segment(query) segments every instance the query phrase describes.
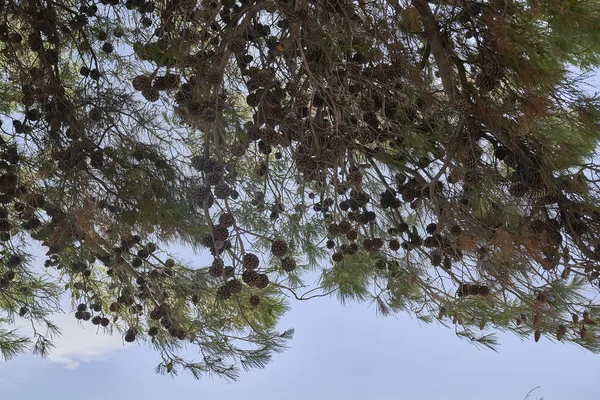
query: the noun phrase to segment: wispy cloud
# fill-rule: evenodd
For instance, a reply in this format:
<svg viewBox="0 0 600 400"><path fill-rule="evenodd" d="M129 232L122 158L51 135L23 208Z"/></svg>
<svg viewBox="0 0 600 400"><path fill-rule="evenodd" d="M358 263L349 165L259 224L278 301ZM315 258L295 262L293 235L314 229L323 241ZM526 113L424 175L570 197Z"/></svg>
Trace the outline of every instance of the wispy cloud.
<svg viewBox="0 0 600 400"><path fill-rule="evenodd" d="M49 318L59 326L62 334L53 340L55 347L51 349L48 358L49 361L63 365L67 368L71 369L76 368L82 363L88 363L107 359L113 352L126 348L120 335L111 335L104 332L104 329L97 330L97 327L88 322L81 324L72 315L66 314L57 314ZM21 333L30 330L24 327Z"/></svg>

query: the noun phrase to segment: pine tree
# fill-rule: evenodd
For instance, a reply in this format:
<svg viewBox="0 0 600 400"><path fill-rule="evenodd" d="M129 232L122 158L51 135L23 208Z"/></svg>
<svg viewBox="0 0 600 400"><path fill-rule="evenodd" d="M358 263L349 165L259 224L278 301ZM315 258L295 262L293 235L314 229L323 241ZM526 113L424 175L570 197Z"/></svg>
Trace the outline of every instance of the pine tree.
<svg viewBox="0 0 600 400"><path fill-rule="evenodd" d="M510 0L276 1L113 1L71 0L16 2L0 2L0 109L2 116L0 143L0 311L0 352L7 359L28 347L45 356L59 330L50 319L64 290L72 294L74 318L122 333L126 342L149 340L163 358L156 371L173 374L185 368L195 376L217 374L233 380L240 367L263 367L289 340L293 330L278 332L275 326L288 307L287 299L335 295L342 301L376 301L382 314L408 310L424 321L456 325L459 336L486 347L496 346L494 331L507 331L539 341L542 336L576 343L592 351L600 350L597 325L600 309L593 292L600 287L600 195L595 158L600 132L600 99L587 91L584 78L600 64L600 6L596 0L535 2ZM209 265L195 266L169 256L169 244L177 241L212 255ZM17 336L9 327L18 317L45 324L48 332L36 332L33 340ZM43 275L30 256L33 240L47 249ZM179 358L184 339L199 347L201 362ZM321 285L307 290L303 279L309 270L321 271Z"/></svg>

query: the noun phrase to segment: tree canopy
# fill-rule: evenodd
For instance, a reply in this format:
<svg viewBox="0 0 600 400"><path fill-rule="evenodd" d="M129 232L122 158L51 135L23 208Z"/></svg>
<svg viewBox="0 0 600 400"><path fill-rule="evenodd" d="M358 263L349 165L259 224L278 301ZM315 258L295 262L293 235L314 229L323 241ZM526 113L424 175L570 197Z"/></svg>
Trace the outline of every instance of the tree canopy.
<svg viewBox="0 0 600 400"><path fill-rule="evenodd" d="M123 337L125 342L149 341L161 357L157 372L238 377L239 368L264 367L274 352L283 351L294 331L279 331L278 320L295 301L331 295L342 301L375 302L380 313L411 312L423 321L451 325L458 336L494 349L497 331L572 343L599 352L600 170L595 158L600 134L600 100L585 83L585 76L600 65L600 2L596 0L242 0L100 0L0 0L0 110L2 117L0 144L0 352L6 360L29 348L45 356L60 328L51 321L65 294L72 298L74 319ZM169 253L175 243L213 256L211 265L194 265ZM34 328L34 338L21 337L13 324L29 320ZM199 350L195 361L180 356L186 346ZM38 245L47 253L43 260L32 257Z"/></svg>

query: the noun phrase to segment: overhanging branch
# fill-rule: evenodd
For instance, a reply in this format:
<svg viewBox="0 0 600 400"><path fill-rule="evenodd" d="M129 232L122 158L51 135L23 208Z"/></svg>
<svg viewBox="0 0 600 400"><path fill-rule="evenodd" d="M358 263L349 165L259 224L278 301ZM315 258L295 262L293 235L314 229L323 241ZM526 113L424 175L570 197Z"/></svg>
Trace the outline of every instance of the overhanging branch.
<svg viewBox="0 0 600 400"><path fill-rule="evenodd" d="M508 125L503 117L501 121L492 117L492 113L486 111L485 107L480 106L472 103L463 95L455 83L455 74L450 61L458 56L454 52L445 45L435 17L426 0L412 0L412 3L419 13L426 37L437 65L444 90L449 96L451 104L458 104L462 103L466 104L466 110L484 123L496 138L517 157L520 164L527 167L531 167L533 163L531 159L510 137L504 127Z"/></svg>

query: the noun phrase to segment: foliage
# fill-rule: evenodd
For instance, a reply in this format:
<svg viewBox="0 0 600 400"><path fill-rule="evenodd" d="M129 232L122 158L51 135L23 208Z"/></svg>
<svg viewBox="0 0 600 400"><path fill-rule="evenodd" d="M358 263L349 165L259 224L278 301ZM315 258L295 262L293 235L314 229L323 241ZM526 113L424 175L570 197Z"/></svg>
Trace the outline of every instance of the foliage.
<svg viewBox="0 0 600 400"><path fill-rule="evenodd" d="M0 307L3 326L25 318L48 333L35 332L33 341L1 328L0 351L8 359L27 347L44 356L58 331L50 319L64 293L71 295L76 318L108 332L122 332L125 342L149 341L162 357L156 372L174 374L186 369L196 377L214 374L235 380L239 368L264 367L274 352L283 351L293 331L279 332L277 322L294 300L335 294L341 301L375 302L381 315L407 310L423 321L454 325L457 335L489 349L497 344L494 331L508 331L537 340L543 335L598 351L600 251L599 170L594 158L599 138L600 100L586 92L583 79L570 71L592 71L600 62L600 4L596 1L348 0L126 0L1 0L0 5L0 112L2 116L0 175ZM174 242L214 256L211 265L191 265L171 257L167 251ZM37 242L47 249L44 269L36 268L31 256ZM186 341L199 350L199 361L180 357ZM318 287L306 284L319 273Z"/></svg>

